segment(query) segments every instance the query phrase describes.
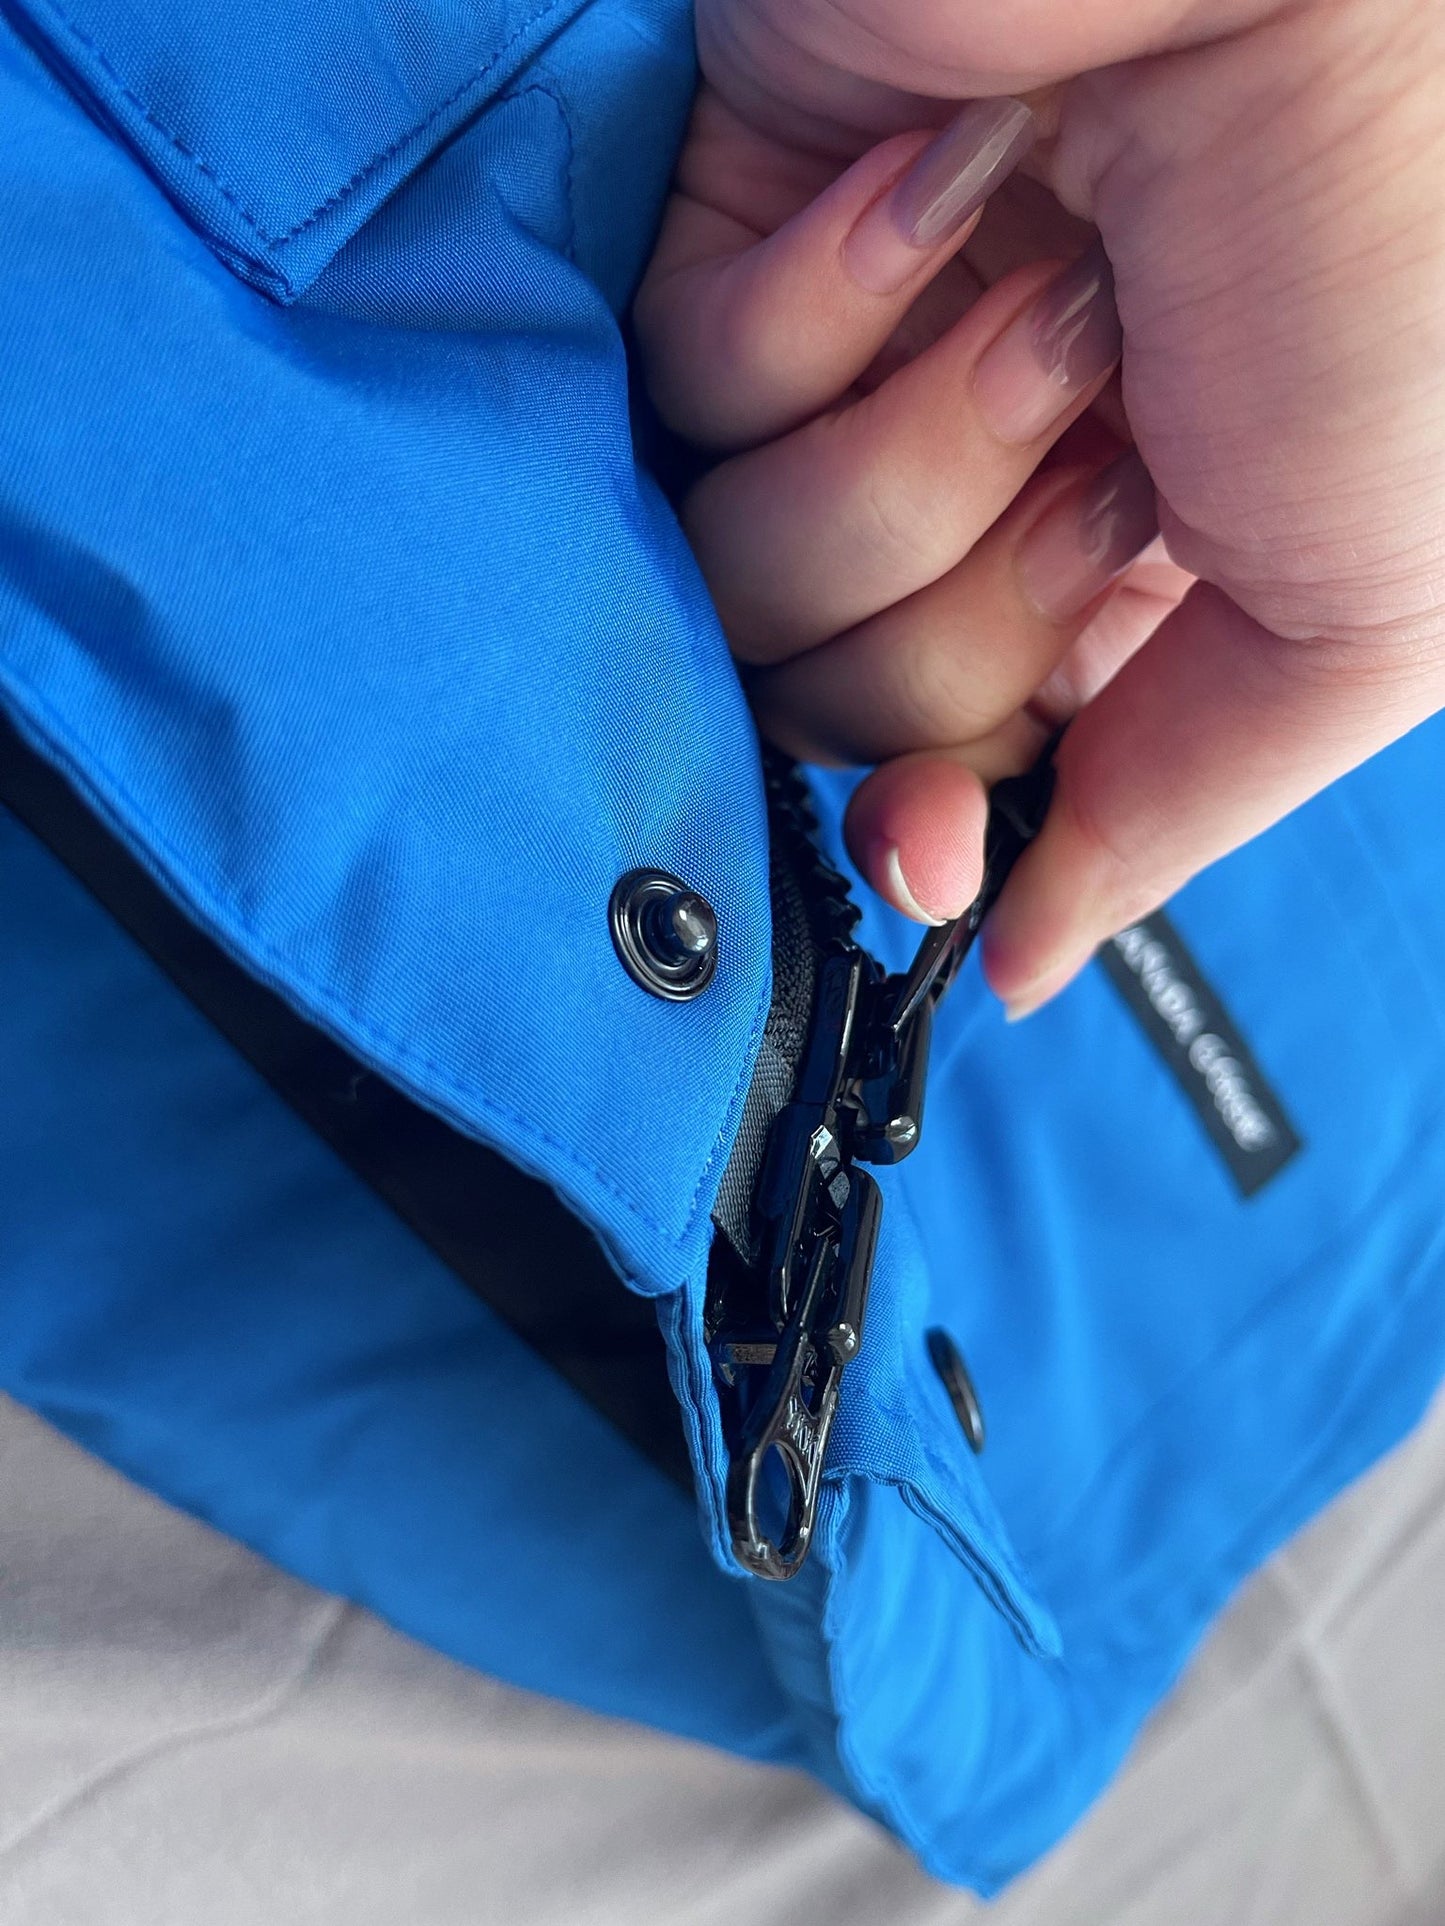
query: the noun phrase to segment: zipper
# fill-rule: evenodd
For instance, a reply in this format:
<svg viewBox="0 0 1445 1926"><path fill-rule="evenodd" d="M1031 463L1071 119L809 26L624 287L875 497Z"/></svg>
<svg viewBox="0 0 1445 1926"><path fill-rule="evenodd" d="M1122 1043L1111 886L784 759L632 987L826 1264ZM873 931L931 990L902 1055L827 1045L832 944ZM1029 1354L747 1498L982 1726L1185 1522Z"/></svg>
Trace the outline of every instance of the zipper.
<svg viewBox="0 0 1445 1926"><path fill-rule="evenodd" d="M847 883L824 856L805 778L796 763L765 750L774 930L774 998L738 1138L714 1211L717 1228L704 1325L729 1453L726 1505L733 1552L746 1571L780 1581L799 1571L811 1545L828 1441L847 1368L861 1347L884 1195L869 1167L896 1164L915 1149L921 1137L933 1016L1018 857L1040 829L1052 791L1054 739L1030 772L998 783L991 793L982 888L963 916L927 932L909 969L889 975L853 937L859 914Z"/></svg>

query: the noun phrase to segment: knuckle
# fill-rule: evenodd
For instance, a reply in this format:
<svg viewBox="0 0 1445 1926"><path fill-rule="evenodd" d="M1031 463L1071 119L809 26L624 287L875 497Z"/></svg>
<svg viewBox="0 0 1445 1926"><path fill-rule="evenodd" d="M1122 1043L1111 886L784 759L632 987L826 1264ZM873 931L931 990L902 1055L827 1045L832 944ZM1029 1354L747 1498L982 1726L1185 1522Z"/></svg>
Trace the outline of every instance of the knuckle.
<svg viewBox="0 0 1445 1926"><path fill-rule="evenodd" d="M874 459L864 470L857 493L858 535L874 552L880 563L896 575L896 595L901 596L937 579L955 562L956 537L938 491L919 486L919 478L913 473Z"/></svg>
<svg viewBox="0 0 1445 1926"><path fill-rule="evenodd" d="M909 747L944 746L967 742L983 734L1003 718L990 712L987 689L977 667L944 637L925 633L914 638L895 653L895 700L903 723L909 732Z"/></svg>

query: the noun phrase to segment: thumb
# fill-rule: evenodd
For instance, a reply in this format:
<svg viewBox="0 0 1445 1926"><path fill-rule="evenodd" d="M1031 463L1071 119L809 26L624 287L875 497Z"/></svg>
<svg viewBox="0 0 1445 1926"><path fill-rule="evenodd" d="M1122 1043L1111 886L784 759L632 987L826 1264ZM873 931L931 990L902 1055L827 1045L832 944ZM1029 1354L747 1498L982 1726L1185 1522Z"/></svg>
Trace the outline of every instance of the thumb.
<svg viewBox="0 0 1445 1926"><path fill-rule="evenodd" d="M1033 115L1023 102L1006 98L969 102L940 133L904 133L873 148L801 210L770 230L778 175L795 168L796 157L785 155L706 92L698 105L659 242L635 305L634 318L649 389L665 422L690 440L722 449L754 445L799 425L838 399L867 370L921 291L967 240L987 195L1014 169L1033 141Z"/></svg>
<svg viewBox="0 0 1445 1926"><path fill-rule="evenodd" d="M984 931L987 978L1015 1016L1026 1015L1065 986L1102 940L1154 908L1196 872L1276 822L1304 800L1433 713L1445 699L1445 664L1439 650L1380 653L1327 639L1287 641L1256 623L1218 589L1199 584L1112 682L1073 720L1057 754L1057 786L1042 834L1019 863Z"/></svg>

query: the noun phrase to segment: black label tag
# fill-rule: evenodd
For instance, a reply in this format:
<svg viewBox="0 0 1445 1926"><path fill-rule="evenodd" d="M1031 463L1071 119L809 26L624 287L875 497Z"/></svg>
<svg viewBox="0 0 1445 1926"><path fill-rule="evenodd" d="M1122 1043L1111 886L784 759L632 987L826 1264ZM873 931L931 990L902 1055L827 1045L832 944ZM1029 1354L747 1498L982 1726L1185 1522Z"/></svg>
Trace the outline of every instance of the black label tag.
<svg viewBox="0 0 1445 1926"><path fill-rule="evenodd" d="M1303 1144L1222 1003L1168 918L1159 911L1120 932L1100 951L1100 961L1217 1145L1242 1196L1250 1197L1281 1170Z"/></svg>

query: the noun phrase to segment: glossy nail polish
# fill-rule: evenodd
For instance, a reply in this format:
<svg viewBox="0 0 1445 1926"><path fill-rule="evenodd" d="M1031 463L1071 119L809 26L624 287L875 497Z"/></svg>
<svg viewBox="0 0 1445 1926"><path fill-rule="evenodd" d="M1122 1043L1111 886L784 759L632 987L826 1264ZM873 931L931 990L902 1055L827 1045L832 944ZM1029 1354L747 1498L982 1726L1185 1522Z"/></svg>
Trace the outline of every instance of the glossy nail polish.
<svg viewBox="0 0 1445 1926"><path fill-rule="evenodd" d="M1137 453L1130 452L1090 479L1057 499L1023 537L1017 556L1017 570L1027 596L1043 614L1063 621L1083 610L1158 534L1157 498L1153 482Z"/></svg>
<svg viewBox="0 0 1445 1926"><path fill-rule="evenodd" d="M844 259L852 278L871 293L895 293L917 273L925 257L956 236L993 190L1016 167L1034 141L1035 125L1031 111L1021 100L1002 98L969 102L919 156L902 178L862 214L844 246Z"/></svg>
<svg viewBox="0 0 1445 1926"><path fill-rule="evenodd" d="M997 436L1009 444L1025 444L1049 430L1082 391L1107 374L1121 356L1122 338L1109 263L1101 244L1095 244L1074 264L1062 271L984 353L975 374L975 395L981 414Z"/></svg>

